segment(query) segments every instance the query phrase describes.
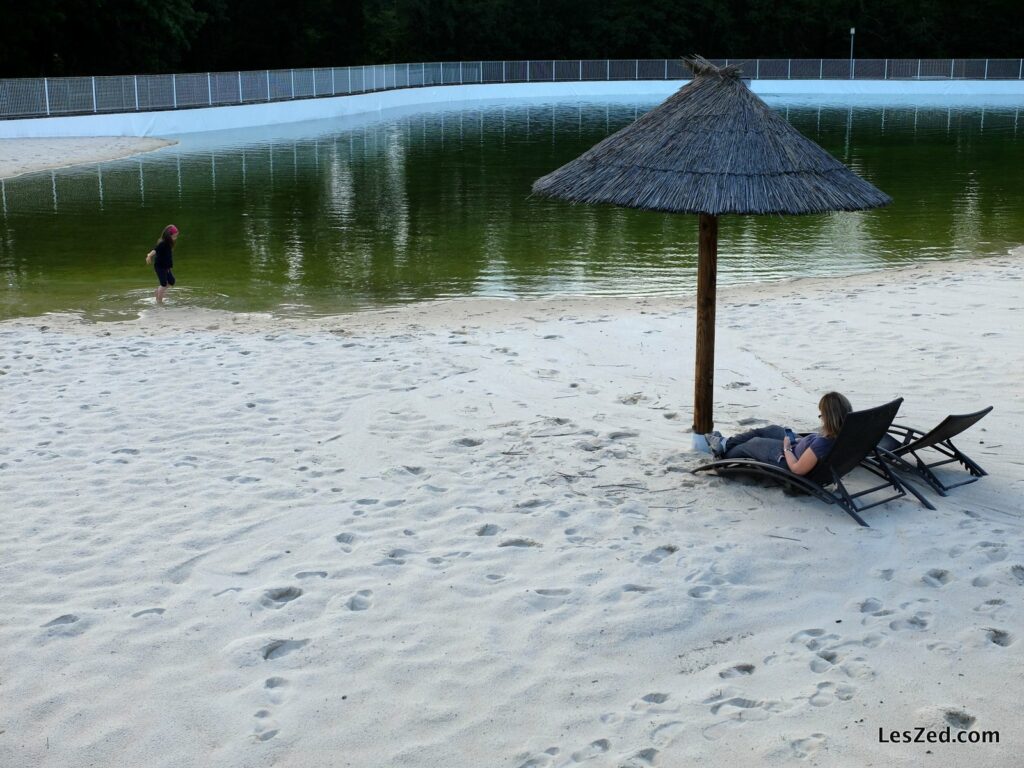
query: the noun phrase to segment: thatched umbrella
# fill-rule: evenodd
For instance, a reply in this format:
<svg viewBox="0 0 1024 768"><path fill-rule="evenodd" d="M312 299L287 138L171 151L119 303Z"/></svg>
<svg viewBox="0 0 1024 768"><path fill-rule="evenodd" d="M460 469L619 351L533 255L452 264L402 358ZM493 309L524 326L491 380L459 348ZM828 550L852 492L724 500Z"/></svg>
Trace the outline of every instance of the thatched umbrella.
<svg viewBox="0 0 1024 768"><path fill-rule="evenodd" d="M695 78L663 103L569 163L534 182L533 193L576 203L602 203L646 210L699 214L699 246L694 416L693 431L704 434L713 428L712 419L718 216L725 214L807 214L868 209L888 205L892 199L858 176L774 112L741 81L739 66L717 67L699 56L686 61Z"/></svg>

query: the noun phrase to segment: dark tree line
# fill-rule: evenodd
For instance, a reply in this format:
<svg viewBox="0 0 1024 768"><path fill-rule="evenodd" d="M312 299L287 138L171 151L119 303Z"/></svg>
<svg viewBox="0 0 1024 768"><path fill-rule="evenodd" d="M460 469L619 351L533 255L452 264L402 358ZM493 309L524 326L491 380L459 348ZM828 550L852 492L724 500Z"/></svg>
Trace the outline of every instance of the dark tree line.
<svg viewBox="0 0 1024 768"><path fill-rule="evenodd" d="M845 58L849 52L849 27L856 27L857 58L1021 57L1024 53L1024 14L1020 0L790 0L499 0L32 0L0 0L0 77L20 77L252 69L449 60L542 58L665 58L697 53L710 57Z"/></svg>

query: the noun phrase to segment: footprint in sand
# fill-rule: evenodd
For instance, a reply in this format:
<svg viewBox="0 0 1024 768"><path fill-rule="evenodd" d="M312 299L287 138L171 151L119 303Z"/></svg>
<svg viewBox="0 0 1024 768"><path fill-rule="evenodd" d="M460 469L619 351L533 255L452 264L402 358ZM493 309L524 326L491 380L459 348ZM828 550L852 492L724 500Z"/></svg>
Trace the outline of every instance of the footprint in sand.
<svg viewBox="0 0 1024 768"><path fill-rule="evenodd" d="M260 651L261 655L264 660L274 660L280 658L304 647L309 644L310 640L305 639L301 640L276 640L272 641L263 647Z"/></svg>
<svg viewBox="0 0 1024 768"><path fill-rule="evenodd" d="M1002 599L997 598L988 600L973 609L975 612L982 613L994 614L1006 605L1006 601Z"/></svg>
<svg viewBox="0 0 1024 768"><path fill-rule="evenodd" d="M1024 586L1024 566L1020 565L1015 565L1010 568L1011 575L1016 581L1018 585Z"/></svg>
<svg viewBox="0 0 1024 768"><path fill-rule="evenodd" d="M453 441L453 444L462 447L475 447L480 445L484 442L482 439L466 437Z"/></svg>
<svg viewBox="0 0 1024 768"><path fill-rule="evenodd" d="M622 587L623 592L644 593L655 591L656 587L632 584L627 584Z"/></svg>
<svg viewBox="0 0 1024 768"><path fill-rule="evenodd" d="M72 614L64 614L40 626L43 628L48 628L67 625L75 623L79 621L79 617Z"/></svg>
<svg viewBox="0 0 1024 768"><path fill-rule="evenodd" d="M999 562L1003 560L1007 557L1006 550L1006 545L1002 543L983 541L975 545L972 549L980 551L990 562Z"/></svg>
<svg viewBox="0 0 1024 768"><path fill-rule="evenodd" d="M969 730L976 721L975 717L962 710L954 710L950 709L944 711L943 715L944 719L949 726L961 730Z"/></svg>
<svg viewBox="0 0 1024 768"><path fill-rule="evenodd" d="M616 763L621 768L648 768L655 765L659 752L656 748L646 748L627 758L622 762Z"/></svg>
<svg viewBox="0 0 1024 768"><path fill-rule="evenodd" d="M741 711L755 709L764 706L766 702L740 697L731 697L727 699L719 701L715 701L716 697L712 699L704 702L708 703L715 700L710 709L712 715L716 715L724 709L728 708Z"/></svg>
<svg viewBox="0 0 1024 768"><path fill-rule="evenodd" d="M809 702L812 706L819 707L827 706L833 703L837 699L843 701L847 701L853 698L856 691L854 687L844 684L836 684L829 682L818 683L816 692L810 697Z"/></svg>
<svg viewBox="0 0 1024 768"><path fill-rule="evenodd" d="M475 531L477 536L493 536L499 533L503 530L498 526L494 524L485 524Z"/></svg>
<svg viewBox="0 0 1024 768"><path fill-rule="evenodd" d="M799 631L790 638L789 642L794 643L806 643L812 639L821 637L825 631L819 628L812 628Z"/></svg>
<svg viewBox="0 0 1024 768"><path fill-rule="evenodd" d="M513 547L517 548L540 547L543 545L530 539L522 538L517 538L503 541L497 546L502 547Z"/></svg>
<svg viewBox="0 0 1024 768"><path fill-rule="evenodd" d="M732 666L719 672L719 677L725 679L751 675L755 670L755 665L747 663L743 663Z"/></svg>
<svg viewBox="0 0 1024 768"><path fill-rule="evenodd" d="M811 670L816 673L821 673L826 671L839 661L839 656L835 651L827 650L821 650L816 653L816 658L811 661L809 666Z"/></svg>
<svg viewBox="0 0 1024 768"><path fill-rule="evenodd" d="M1007 647L1013 643L1014 641L1013 637L1006 631L990 627L985 629L987 639L993 644L1000 647Z"/></svg>
<svg viewBox="0 0 1024 768"><path fill-rule="evenodd" d="M866 599L859 604L858 608L861 613L874 613L882 609L882 603L879 599L871 597Z"/></svg>
<svg viewBox="0 0 1024 768"><path fill-rule="evenodd" d="M583 762L597 757L608 752L611 746L609 740L605 739L599 739L579 751L572 753L571 757L574 762Z"/></svg>
<svg viewBox="0 0 1024 768"><path fill-rule="evenodd" d="M360 590L348 600L346 604L349 609L353 611L364 611L371 607L372 590Z"/></svg>
<svg viewBox="0 0 1024 768"><path fill-rule="evenodd" d="M660 693L650 693L642 697L642 701L653 704L661 704L668 700L669 696L668 694Z"/></svg>
<svg viewBox="0 0 1024 768"><path fill-rule="evenodd" d="M340 544L343 551L347 553L352 552L352 545L355 540L354 534L348 533L340 533L335 536L335 540Z"/></svg>
<svg viewBox="0 0 1024 768"><path fill-rule="evenodd" d="M638 437L640 433L635 431L627 430L623 430L619 431L614 431L608 434L609 440L616 441L625 439Z"/></svg>
<svg viewBox="0 0 1024 768"><path fill-rule="evenodd" d="M295 578L301 579L312 578L326 578L328 574L326 571L303 571L295 574Z"/></svg>
<svg viewBox="0 0 1024 768"><path fill-rule="evenodd" d="M918 631L926 630L929 625L931 613L927 612L917 612L909 618L891 621L889 625L891 629L899 631L905 630Z"/></svg>
<svg viewBox="0 0 1024 768"><path fill-rule="evenodd" d="M814 756L827 742L827 738L825 734L821 733L814 733L809 736L802 738L793 740L789 742L789 746L792 751L793 756L799 759L805 759Z"/></svg>
<svg viewBox="0 0 1024 768"><path fill-rule="evenodd" d="M533 590L536 594L547 597L562 597L570 594L572 590L561 588L555 589L539 589Z"/></svg>
<svg viewBox="0 0 1024 768"><path fill-rule="evenodd" d="M927 585L938 588L948 584L952 579L952 573L943 569L931 569L922 577L922 581Z"/></svg>
<svg viewBox="0 0 1024 768"><path fill-rule="evenodd" d="M678 547L674 545L664 545L653 550L641 559L641 563L648 563L653 564L658 563L670 555L678 551Z"/></svg>
<svg viewBox="0 0 1024 768"><path fill-rule="evenodd" d="M162 608L151 608L149 609L145 609L132 614L132 618L137 618L142 616L151 615L162 615L166 610Z"/></svg>
<svg viewBox="0 0 1024 768"><path fill-rule="evenodd" d="M296 587L284 587L266 590L260 601L264 606L274 609L278 609L301 596L303 594L302 590Z"/></svg>
<svg viewBox="0 0 1024 768"><path fill-rule="evenodd" d="M518 765L517 768L551 768L554 764L551 758L558 755L561 751L556 747L552 747L544 751L544 754L534 757L529 758L524 762Z"/></svg>

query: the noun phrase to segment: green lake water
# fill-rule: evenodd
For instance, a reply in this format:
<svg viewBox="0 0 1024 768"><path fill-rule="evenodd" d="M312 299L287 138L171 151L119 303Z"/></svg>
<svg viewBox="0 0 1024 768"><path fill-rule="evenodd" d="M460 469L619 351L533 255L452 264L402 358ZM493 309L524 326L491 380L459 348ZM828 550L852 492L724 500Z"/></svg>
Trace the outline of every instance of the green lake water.
<svg viewBox="0 0 1024 768"><path fill-rule="evenodd" d="M0 318L69 310L97 320L133 317L153 302L154 274L143 260L165 224L173 222L182 230L174 258L178 285L169 298L176 305L300 315L328 314L419 300L467 296L636 295L679 294L695 290L697 218L530 199L531 183L633 120L655 103L543 103L505 102L392 113L366 118L182 137L181 144L135 158L9 179L0 184ZM805 217L723 217L719 227L719 284L855 272L924 261L998 253L1024 242L1024 129L1020 105L970 106L826 105L770 101L792 124L895 199L892 206L876 211Z"/></svg>

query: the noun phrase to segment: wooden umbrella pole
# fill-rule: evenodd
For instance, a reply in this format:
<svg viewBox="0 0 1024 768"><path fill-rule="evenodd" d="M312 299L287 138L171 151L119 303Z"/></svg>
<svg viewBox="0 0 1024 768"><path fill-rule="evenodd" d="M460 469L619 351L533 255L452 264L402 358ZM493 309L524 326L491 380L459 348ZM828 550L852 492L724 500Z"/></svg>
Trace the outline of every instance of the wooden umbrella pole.
<svg viewBox="0 0 1024 768"><path fill-rule="evenodd" d="M693 431L701 435L713 430L713 390L714 370L718 220L715 215L699 214L699 253L696 316L696 345L694 411Z"/></svg>

